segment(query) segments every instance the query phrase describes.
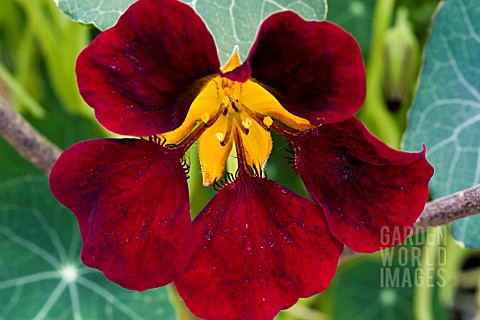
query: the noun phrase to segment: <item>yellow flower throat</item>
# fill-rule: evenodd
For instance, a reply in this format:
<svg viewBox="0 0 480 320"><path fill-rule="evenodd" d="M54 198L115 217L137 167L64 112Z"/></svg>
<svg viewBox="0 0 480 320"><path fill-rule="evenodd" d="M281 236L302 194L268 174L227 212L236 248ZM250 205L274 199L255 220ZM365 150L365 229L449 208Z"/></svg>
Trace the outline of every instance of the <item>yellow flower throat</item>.
<svg viewBox="0 0 480 320"><path fill-rule="evenodd" d="M204 127L199 138L199 156L202 168L203 178L203 184L207 186L213 184L215 180L220 180L224 171L226 161L234 144L237 148L241 145L241 154L237 156L242 158L249 166L262 170L272 149L272 140L270 134L270 128L274 123L273 119L277 119L287 126L297 130L304 130L312 127L308 120L295 116L283 108L276 98L259 84L250 79L244 82L233 81L221 76L217 76L206 83L192 104L182 125L176 129L161 135L165 140L167 144L177 144L187 137L199 122L203 123ZM234 50L233 54L221 71L225 72L230 71L241 65L237 50Z"/></svg>

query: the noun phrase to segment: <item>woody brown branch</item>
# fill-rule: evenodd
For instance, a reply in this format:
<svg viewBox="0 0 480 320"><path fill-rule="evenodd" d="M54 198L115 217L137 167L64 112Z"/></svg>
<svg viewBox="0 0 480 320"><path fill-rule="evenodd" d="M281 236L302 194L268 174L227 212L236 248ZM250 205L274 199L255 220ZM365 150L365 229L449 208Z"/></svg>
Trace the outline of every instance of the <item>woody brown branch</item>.
<svg viewBox="0 0 480 320"><path fill-rule="evenodd" d="M422 232L431 228L444 225L459 219L480 213L480 184L448 196L434 200L426 204L424 209L412 228L412 234ZM339 260L341 261L345 260L357 255L358 253L346 247Z"/></svg>
<svg viewBox="0 0 480 320"><path fill-rule="evenodd" d="M60 155L61 151L58 147L53 144L34 128L11 107L7 102L7 101L0 97L0 135L21 155L46 174L48 175L53 165Z"/></svg>
<svg viewBox="0 0 480 320"><path fill-rule="evenodd" d="M476 185L476 186L469 188L448 196L427 203L422 213L414 225L414 232L425 230L433 227L440 226L459 219L479 213L480 213L480 185Z"/></svg>

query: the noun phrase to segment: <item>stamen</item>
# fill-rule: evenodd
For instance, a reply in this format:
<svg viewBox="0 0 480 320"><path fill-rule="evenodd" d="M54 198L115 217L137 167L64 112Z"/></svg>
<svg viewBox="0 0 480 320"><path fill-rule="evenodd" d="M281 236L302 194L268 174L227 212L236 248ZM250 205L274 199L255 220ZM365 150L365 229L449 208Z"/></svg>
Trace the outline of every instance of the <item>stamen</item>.
<svg viewBox="0 0 480 320"><path fill-rule="evenodd" d="M201 135L208 127L207 123L202 123L190 133L182 142L177 145L177 148L181 150L184 153L188 150Z"/></svg>
<svg viewBox="0 0 480 320"><path fill-rule="evenodd" d="M201 117L202 123L203 121L206 125L210 119L210 115L207 113L202 113Z"/></svg>
<svg viewBox="0 0 480 320"><path fill-rule="evenodd" d="M216 114L215 114L213 118L210 119L210 117L208 114L209 119L205 122L204 120L205 125L208 127L212 126L218 119L222 113L225 114L225 112L224 108L219 108L219 109ZM204 114L201 115L203 122L203 118Z"/></svg>
<svg viewBox="0 0 480 320"><path fill-rule="evenodd" d="M268 116L267 116L263 119L263 123L269 128L272 126L273 122L272 118Z"/></svg>
<svg viewBox="0 0 480 320"><path fill-rule="evenodd" d="M203 134L207 128L211 127L218 119L223 112L223 108L219 108L216 114L212 118L206 113L202 114L201 117L203 122L192 131L189 134L183 141L179 143L176 147L181 150L185 153L199 138ZM174 145L167 145L166 147L174 148ZM204 121L208 115L208 121ZM166 140L161 144L165 144Z"/></svg>
<svg viewBox="0 0 480 320"><path fill-rule="evenodd" d="M247 120L242 121L242 124L244 128L249 129L252 124L252 120L249 118L245 119ZM265 120L264 118L264 122L265 124Z"/></svg>
<svg viewBox="0 0 480 320"><path fill-rule="evenodd" d="M219 132L218 131L215 135L215 136L219 142L223 142L225 137L224 134L223 134Z"/></svg>
<svg viewBox="0 0 480 320"><path fill-rule="evenodd" d="M228 96L224 95L223 97L222 95L222 104L225 108L229 108L228 107L230 103L230 98Z"/></svg>
<svg viewBox="0 0 480 320"><path fill-rule="evenodd" d="M235 119L238 125L238 126L246 136L247 135L249 134L249 128L252 123L251 122L251 118L250 120L249 118L250 122L249 124L247 120L243 121L241 121L241 119L239 115L235 115Z"/></svg>
<svg viewBox="0 0 480 320"><path fill-rule="evenodd" d="M231 133L232 129L232 119L231 115L228 115L227 120L227 126L226 133L224 134L220 132L215 133L215 135L216 139L220 142L221 146L226 146L230 138Z"/></svg>
<svg viewBox="0 0 480 320"><path fill-rule="evenodd" d="M271 127L272 130L276 133L282 136L287 140L290 141L289 137L294 136L300 136L304 135L309 132L316 129L322 125L315 127L303 130L298 130L292 129L280 123L276 122L274 122Z"/></svg>
<svg viewBox="0 0 480 320"><path fill-rule="evenodd" d="M234 111L238 113L239 111L239 109L237 105L238 101L239 100L231 100L231 104Z"/></svg>
<svg viewBox="0 0 480 320"><path fill-rule="evenodd" d="M270 126L266 125L269 123L269 119L265 120L266 117L270 118L270 122L271 120L273 125L273 121L270 117L266 116L263 116L263 115L251 110L248 108L243 104L242 103L242 107L254 121L258 123L264 130L269 131L270 131ZM266 121L267 123L263 122Z"/></svg>
<svg viewBox="0 0 480 320"><path fill-rule="evenodd" d="M222 146L226 146L230 138L232 130L232 122L233 120L231 115L229 115L227 119L227 129L224 138L220 143Z"/></svg>

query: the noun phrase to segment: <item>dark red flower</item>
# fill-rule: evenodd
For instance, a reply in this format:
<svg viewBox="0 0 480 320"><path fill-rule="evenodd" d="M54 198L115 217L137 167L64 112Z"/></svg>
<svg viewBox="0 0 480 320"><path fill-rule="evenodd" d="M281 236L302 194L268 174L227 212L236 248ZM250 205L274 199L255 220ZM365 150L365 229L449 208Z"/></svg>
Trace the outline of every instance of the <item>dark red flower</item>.
<svg viewBox="0 0 480 320"><path fill-rule="evenodd" d="M427 184L433 172L422 153L408 153L392 150L374 137L353 116L362 105L365 95L365 73L360 51L354 39L339 27L329 22L307 21L290 11L273 14L263 22L251 51L243 65L236 51L221 69L212 35L194 10L177 0L139 0L130 7L115 26L99 35L79 56L76 69L80 91L102 125L115 133L139 137L140 139L100 139L78 143L64 152L51 171L50 182L53 195L77 216L83 242L82 259L86 265L100 269L110 279L129 289L144 290L174 282L185 303L196 315L208 319L271 319L281 310L294 304L299 297L307 297L326 289L334 274L343 243L358 251L372 252L401 242L382 244L381 230L411 226L420 213L427 198ZM224 174L226 160L232 148L236 149L239 168L192 223L190 219L186 169L183 154L198 139L204 185L216 184ZM271 131L276 131L291 143L295 152L295 167L315 201L306 199L263 177L263 169L272 148Z"/></svg>

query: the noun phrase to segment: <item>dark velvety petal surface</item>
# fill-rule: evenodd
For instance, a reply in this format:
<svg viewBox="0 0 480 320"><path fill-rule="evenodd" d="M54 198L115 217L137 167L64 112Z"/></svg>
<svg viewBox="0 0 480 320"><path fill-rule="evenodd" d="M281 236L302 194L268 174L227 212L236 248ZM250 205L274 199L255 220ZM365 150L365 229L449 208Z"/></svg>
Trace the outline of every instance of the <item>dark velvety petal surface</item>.
<svg viewBox="0 0 480 320"><path fill-rule="evenodd" d="M356 113L363 103L366 92L366 84L364 66L360 48L352 36L335 24L325 21L306 21L293 12L286 11L275 14L266 19L261 26L255 42L244 65L226 76L230 78L242 80L248 76L251 69L251 76L266 87L289 112L309 120L313 125L338 122L348 119Z"/></svg>
<svg viewBox="0 0 480 320"><path fill-rule="evenodd" d="M199 79L209 75L216 74L219 70L219 62L213 38L203 22L190 6L176 0L139 0L130 7L115 26L99 35L78 57L76 69L80 93L88 104L95 109L95 114L100 123L110 130L119 134L139 136L147 136L172 130L183 122L189 107L200 87Z"/></svg>
<svg viewBox="0 0 480 320"><path fill-rule="evenodd" d="M179 161L182 154L178 151L170 151L156 144L142 140L99 139L82 142L71 147L63 153L52 169L50 177L50 187L55 197L76 215L80 228L83 244L81 256L84 263L88 266L100 269L108 278L124 287L141 291L170 283L185 271L191 258L192 244L192 224L190 218L187 182L185 172Z"/></svg>
<svg viewBox="0 0 480 320"><path fill-rule="evenodd" d="M410 153L393 150L370 134L361 122L354 117L342 123L324 125L302 137L292 137L291 141L296 149L296 168L313 198L323 206L332 233L342 242L354 250L361 252L372 252L404 242L409 230L423 209L428 196L428 183L433 173L433 169L425 159L425 149L418 153Z"/></svg>
<svg viewBox="0 0 480 320"><path fill-rule="evenodd" d="M342 250L342 246L330 233L321 208L312 201L304 198L276 183L262 178L241 177L236 181L223 187L194 221L194 251L191 264L186 273L175 284L182 298L193 313L202 318L227 320L232 319L271 319L282 309L288 308L296 302L299 297L308 297L325 289L329 284L336 271L338 258Z"/></svg>

